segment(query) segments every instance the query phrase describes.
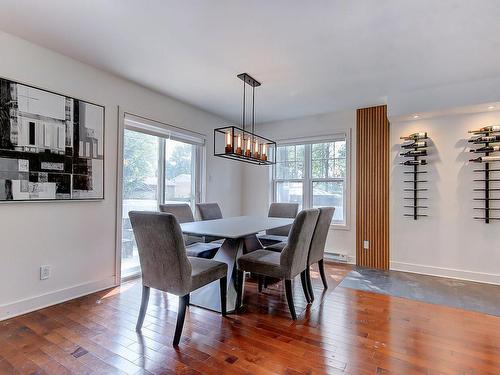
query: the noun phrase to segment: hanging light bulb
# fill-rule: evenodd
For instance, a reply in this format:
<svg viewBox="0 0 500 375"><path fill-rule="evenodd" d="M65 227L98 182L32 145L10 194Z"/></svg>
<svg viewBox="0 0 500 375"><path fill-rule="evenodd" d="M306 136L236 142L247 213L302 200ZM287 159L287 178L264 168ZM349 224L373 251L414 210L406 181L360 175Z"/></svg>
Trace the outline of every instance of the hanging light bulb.
<svg viewBox="0 0 500 375"><path fill-rule="evenodd" d="M233 151L231 131L227 131L229 132L226 132L226 143L225 152L228 153L232 153Z"/></svg>
<svg viewBox="0 0 500 375"><path fill-rule="evenodd" d="M267 144L265 143L263 144L262 145L262 152L261 159L265 161L267 161Z"/></svg>
<svg viewBox="0 0 500 375"><path fill-rule="evenodd" d="M242 153L242 138L241 134L238 134L237 139L237 144L236 153L239 155L243 154Z"/></svg>
<svg viewBox="0 0 500 375"><path fill-rule="evenodd" d="M261 158L260 157L259 148L259 143L257 139L256 138L254 145L254 152L253 157L257 159Z"/></svg>
<svg viewBox="0 0 500 375"><path fill-rule="evenodd" d="M245 152L245 156L250 157L252 156L251 147L251 140L249 136L247 139L247 144Z"/></svg>

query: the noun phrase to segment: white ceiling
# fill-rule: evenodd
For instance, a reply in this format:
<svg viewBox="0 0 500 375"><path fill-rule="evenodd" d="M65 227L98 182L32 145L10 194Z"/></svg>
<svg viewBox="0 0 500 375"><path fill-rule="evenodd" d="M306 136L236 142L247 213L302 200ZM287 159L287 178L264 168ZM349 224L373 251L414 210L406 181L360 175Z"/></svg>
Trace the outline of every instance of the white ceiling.
<svg viewBox="0 0 500 375"><path fill-rule="evenodd" d="M256 90L257 122L271 121L383 103L386 97L398 92L496 76L500 75L500 4L498 0L252 0L146 0L89 0L79 1L57 0L0 0L0 29L220 115L236 122L240 122L242 82L234 76L245 71L262 81L263 86Z"/></svg>

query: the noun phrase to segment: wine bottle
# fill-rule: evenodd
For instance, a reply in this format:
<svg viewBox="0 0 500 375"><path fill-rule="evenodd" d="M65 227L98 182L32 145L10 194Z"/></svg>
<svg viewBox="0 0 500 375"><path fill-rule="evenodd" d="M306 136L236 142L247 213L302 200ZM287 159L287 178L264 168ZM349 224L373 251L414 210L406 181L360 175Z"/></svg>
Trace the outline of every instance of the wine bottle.
<svg viewBox="0 0 500 375"><path fill-rule="evenodd" d="M481 131L500 132L500 125L490 125L492 126L488 126L481 128Z"/></svg>
<svg viewBox="0 0 500 375"><path fill-rule="evenodd" d="M427 143L424 141L414 141L414 140L408 143L405 143L400 146L403 148L416 148L427 147Z"/></svg>
<svg viewBox="0 0 500 375"><path fill-rule="evenodd" d="M483 156L473 159L468 160L471 162L479 162L477 163L487 162L500 161L500 156Z"/></svg>
<svg viewBox="0 0 500 375"><path fill-rule="evenodd" d="M427 138L427 133L425 132L420 132L418 133L414 133L407 136L400 137L400 139L407 140L414 140L423 139Z"/></svg>
<svg viewBox="0 0 500 375"><path fill-rule="evenodd" d="M421 165L425 165L427 164L426 160L408 160L404 162L399 163L402 165L410 166Z"/></svg>
<svg viewBox="0 0 500 375"><path fill-rule="evenodd" d="M500 135L491 135L489 136L482 136L473 138L469 140L469 142L474 143L485 143L500 142Z"/></svg>
<svg viewBox="0 0 500 375"><path fill-rule="evenodd" d="M479 130L469 131L469 133L473 133L488 132L500 132L500 125L490 125L492 126L488 126L480 128Z"/></svg>
<svg viewBox="0 0 500 375"><path fill-rule="evenodd" d="M476 149L472 149L469 151L476 153L487 152L491 152L500 151L500 146L496 145L498 146L489 146L481 147Z"/></svg>
<svg viewBox="0 0 500 375"><path fill-rule="evenodd" d="M410 157L422 156L426 156L427 155L427 151L425 150L408 150L410 151L400 153L401 156Z"/></svg>

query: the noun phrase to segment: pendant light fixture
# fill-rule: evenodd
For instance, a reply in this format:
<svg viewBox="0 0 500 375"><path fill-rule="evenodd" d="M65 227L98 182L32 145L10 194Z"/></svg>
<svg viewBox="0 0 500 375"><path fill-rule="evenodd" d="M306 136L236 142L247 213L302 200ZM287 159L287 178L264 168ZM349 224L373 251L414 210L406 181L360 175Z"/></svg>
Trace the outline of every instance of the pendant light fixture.
<svg viewBox="0 0 500 375"><path fill-rule="evenodd" d="M231 125L214 129L214 156L227 158L253 164L262 165L270 165L275 164L276 142L256 134L255 131L255 88L262 84L246 73L242 73L236 76L243 81L243 100L242 123L241 127ZM252 87L252 110L251 131L247 130L246 119L246 85Z"/></svg>

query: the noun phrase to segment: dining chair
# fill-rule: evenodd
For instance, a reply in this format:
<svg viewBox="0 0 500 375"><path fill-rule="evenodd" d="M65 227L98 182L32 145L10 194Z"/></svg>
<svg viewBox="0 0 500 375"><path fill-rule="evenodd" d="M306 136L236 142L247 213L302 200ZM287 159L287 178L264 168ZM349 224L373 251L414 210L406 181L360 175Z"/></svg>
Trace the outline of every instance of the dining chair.
<svg viewBox="0 0 500 375"><path fill-rule="evenodd" d="M293 321L297 319L293 300L292 281L298 274L304 275L307 264L308 255L312 237L319 213L319 209L308 209L300 212L296 217L291 228L287 244L281 253L262 249L251 252L238 258L237 263L237 294L236 309L241 306L243 290L243 279L245 270L261 276L275 278L284 280L287 301ZM303 283L304 294L307 296L307 285Z"/></svg>
<svg viewBox="0 0 500 375"><path fill-rule="evenodd" d="M226 315L227 264L213 260L191 257L187 256L181 229L179 224L174 215L158 212L147 212L131 211L129 215L138 248L143 284L141 305L136 327L137 332L141 330L147 309L151 287L152 288L179 296L179 306L177 316L177 322L172 346L178 346L183 328L186 308L189 304L189 297L191 292L216 280L220 280L220 299L222 315Z"/></svg>
<svg viewBox="0 0 500 375"><path fill-rule="evenodd" d="M221 210L218 203L197 203L196 205L199 215L199 216L202 221L209 220L222 219L223 217ZM209 236L205 236L205 242L211 242L216 241L220 244L224 239L220 237Z"/></svg>
<svg viewBox="0 0 500 375"><path fill-rule="evenodd" d="M193 257L197 257L210 259L213 258L221 246L221 244L207 241L204 237L195 237L187 235L184 235L187 255ZM174 215L179 223L195 222L194 217L190 206L185 203L180 204L160 204L159 207L160 212L168 213Z"/></svg>
<svg viewBox="0 0 500 375"><path fill-rule="evenodd" d="M223 218L221 210L218 204L219 203L197 203L196 206L201 220L208 220L221 219Z"/></svg>
<svg viewBox="0 0 500 375"><path fill-rule="evenodd" d="M328 284L324 268L324 254L326 241L332 220L335 211L335 207L321 207L319 210L319 214L312 238L308 259L308 266L306 269L306 276L310 301L314 301L314 294L310 274L310 266L317 262L324 289L328 289Z"/></svg>
<svg viewBox="0 0 500 375"><path fill-rule="evenodd" d="M264 247L272 245L277 243L286 242L289 233L291 228L291 225L281 227L267 230L265 235L259 235L258 237L261 243ZM289 218L293 219L297 216L299 205L296 203L271 203L268 213L268 217L285 218Z"/></svg>
<svg viewBox="0 0 500 375"><path fill-rule="evenodd" d="M185 203L177 203L175 204L159 204L159 208L161 212L169 213L175 216L178 222L181 223L193 222L195 221L193 213L189 204Z"/></svg>

